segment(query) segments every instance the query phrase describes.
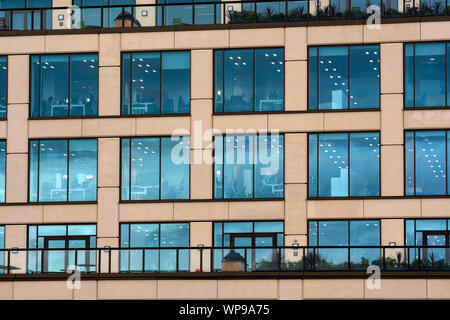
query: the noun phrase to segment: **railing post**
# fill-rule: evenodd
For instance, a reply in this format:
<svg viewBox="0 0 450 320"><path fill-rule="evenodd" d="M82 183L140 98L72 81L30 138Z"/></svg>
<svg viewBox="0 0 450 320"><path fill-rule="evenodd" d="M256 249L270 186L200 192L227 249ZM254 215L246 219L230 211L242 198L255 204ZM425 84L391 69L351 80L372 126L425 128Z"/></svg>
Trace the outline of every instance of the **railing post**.
<svg viewBox="0 0 450 320"><path fill-rule="evenodd" d="M382 255L383 259L382 270L384 271L386 268L385 264L386 260L385 253L385 247L383 247L382 250L383 254Z"/></svg>
<svg viewBox="0 0 450 320"><path fill-rule="evenodd" d="M179 272L179 248L176 248L176 272Z"/></svg>
<svg viewBox="0 0 450 320"><path fill-rule="evenodd" d="M145 249L141 250L143 251L142 254L142 272L145 272Z"/></svg>
<svg viewBox="0 0 450 320"><path fill-rule="evenodd" d="M8 249L7 254L8 261L7 266L7 274L10 274L10 259L11 251L12 250Z"/></svg>
<svg viewBox="0 0 450 320"><path fill-rule="evenodd" d="M302 265L303 273L306 269L306 258L305 253L305 249L303 246L302 251Z"/></svg>
<svg viewBox="0 0 450 320"><path fill-rule="evenodd" d="M200 272L203 272L203 247L201 247L200 250Z"/></svg>
<svg viewBox="0 0 450 320"><path fill-rule="evenodd" d="M75 263L74 267L76 267L73 269L76 269L78 264L78 250L79 249L75 248L75 260L74 265ZM87 270L87 267L86 268Z"/></svg>
<svg viewBox="0 0 450 320"><path fill-rule="evenodd" d="M316 267L316 249L314 246L313 251L313 269L315 272L317 268Z"/></svg>
<svg viewBox="0 0 450 320"><path fill-rule="evenodd" d="M96 270L97 273L101 273L101 262L102 250L100 249L97 250L96 248L96 254L98 254L98 268Z"/></svg>
<svg viewBox="0 0 450 320"><path fill-rule="evenodd" d="M285 0L285 22L289 21L288 20L288 0Z"/></svg>
<svg viewBox="0 0 450 320"><path fill-rule="evenodd" d="M310 0L307 0L307 20L310 20L311 19L310 10Z"/></svg>
<svg viewBox="0 0 450 320"><path fill-rule="evenodd" d="M351 260L350 256L351 252L350 250L350 246L348 246L348 265L347 270L350 271L350 266Z"/></svg>
<svg viewBox="0 0 450 320"><path fill-rule="evenodd" d="M111 273L111 256L112 248L109 248L108 253L108 273Z"/></svg>

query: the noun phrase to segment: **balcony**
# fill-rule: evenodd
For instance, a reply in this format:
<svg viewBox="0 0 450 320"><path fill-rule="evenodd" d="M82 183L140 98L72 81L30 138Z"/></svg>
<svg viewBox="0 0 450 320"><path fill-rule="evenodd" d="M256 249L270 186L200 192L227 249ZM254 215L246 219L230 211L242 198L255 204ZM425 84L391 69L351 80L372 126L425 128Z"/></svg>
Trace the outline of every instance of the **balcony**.
<svg viewBox="0 0 450 320"><path fill-rule="evenodd" d="M377 6L381 17L391 19L406 17L444 17L450 15L448 0L432 0L422 1L418 0L402 1L372 1L369 9L367 1L355 0L339 1L335 0L325 1L288 0L280 1L261 0L255 1L218 1L184 1L180 3L162 4L151 4L127 6L93 6L89 7L22 9L0 9L0 31L62 30L120 28L124 30L156 27L179 26L201 26L264 23L276 22L281 23L295 22L330 21L351 20L362 23L372 14Z"/></svg>
<svg viewBox="0 0 450 320"><path fill-rule="evenodd" d="M365 247L310 247L239 247L235 248L223 247L143 248L86 248L2 249L0 256L0 279L26 279L56 277L65 277L77 269L84 277L105 278L118 277L126 278L145 277L187 277L191 278L224 277L296 277L300 278L315 277L367 277L366 269L370 266L378 266L385 276L398 277L408 276L419 277L437 276L442 277L450 277L450 247L444 246L395 246L383 247L379 246Z"/></svg>

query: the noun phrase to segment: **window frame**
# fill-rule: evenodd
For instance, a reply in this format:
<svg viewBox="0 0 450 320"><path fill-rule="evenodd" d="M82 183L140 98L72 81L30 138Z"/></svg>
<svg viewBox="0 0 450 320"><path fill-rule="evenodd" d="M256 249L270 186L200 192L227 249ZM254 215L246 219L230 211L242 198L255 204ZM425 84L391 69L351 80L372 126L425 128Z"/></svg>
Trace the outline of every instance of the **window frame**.
<svg viewBox="0 0 450 320"><path fill-rule="evenodd" d="M339 222L346 221L348 225L348 237L347 241L348 245L346 246L342 246L343 249L350 247L359 247L350 245L351 236L350 229L351 221L370 221L379 223L379 233L380 245L364 246L365 247L372 247L376 248L382 246L382 229L381 218L367 218L369 219L361 218L356 218L342 219L332 218L330 219L322 218L320 219L307 219L307 247L320 248L319 241L319 236L320 236L318 231L319 223L324 221L331 222ZM316 246L311 246L310 241L309 226L311 222L316 222L317 226L316 230L317 236L316 238L317 244ZM328 246L322 246L326 248ZM406 233L405 238L406 240ZM406 221L406 219L403 220Z"/></svg>
<svg viewBox="0 0 450 320"><path fill-rule="evenodd" d="M6 198L6 192L7 174L7 143L7 139L0 139L0 142L4 142L5 144L5 149L4 153L5 157L5 170L4 174L5 180L5 188L4 193L5 197L4 201L0 201L0 206L3 205L5 205L7 203Z"/></svg>
<svg viewBox="0 0 450 320"><path fill-rule="evenodd" d="M254 159L255 155L257 142L257 138L262 134L258 132L251 134L240 133L224 134L217 134L212 136L212 142L213 146L212 153L212 157L213 161L212 166L212 197L213 201L284 201L286 194L286 152L286 147L285 132L277 134L283 137L283 197L258 198L254 197L255 193L255 166L258 163L252 163L252 198L225 198L222 191L222 197L216 199L215 190L215 178L216 174L215 167L215 155L216 151L215 144L215 140L216 136L221 136L223 140L228 136L252 136L256 138L253 145L254 151L253 149ZM225 144L223 144L223 149L222 166L224 166L224 162L225 156ZM224 191L224 177L222 180L222 190ZM271 136L271 134L264 134L267 136ZM224 167L223 167L222 171L224 172Z"/></svg>
<svg viewBox="0 0 450 320"><path fill-rule="evenodd" d="M8 68L9 56L7 55L0 55L0 58L5 58L5 61L7 65L6 72L6 78L5 87L6 91L5 94L5 98L6 106L5 104L6 110L5 117L0 117L0 121L4 121L8 120L8 88L9 66Z"/></svg>
<svg viewBox="0 0 450 320"><path fill-rule="evenodd" d="M316 112L359 112L363 111L366 112L381 111L381 66L382 62L381 51L380 53L381 48L380 43L366 43L362 44L341 44L319 45L315 45L307 46L307 71L306 69L307 77L307 92L306 96L307 102L307 111L312 113ZM360 47L362 46L378 46L379 60L379 71L380 71L378 79L379 90L378 95L378 108L351 108L349 107L345 109L319 109L319 79L317 79L317 109L310 109L310 75L310 48L317 48L317 50L322 47L347 47L348 65L348 87L349 91L348 98L348 102L350 99L350 47ZM318 63L316 67L316 72L318 72ZM350 102L348 105L350 106Z"/></svg>
<svg viewBox="0 0 450 320"><path fill-rule="evenodd" d="M92 118L96 118L100 117L99 113L100 79L100 71L99 52L84 52L82 53L65 53L43 54L33 54L29 55L29 87L28 91L29 95L29 106L28 115L30 120L34 120L69 119L77 119ZM67 81L68 85L68 116L40 116L41 108L41 65L41 58L44 56L68 56L68 77ZM71 57L76 55L96 55L97 57L97 114L93 115L71 116L70 113L71 99L70 92L71 86L70 87L71 78L70 80L71 70ZM33 78L32 75L32 68L33 64L32 60L34 56L39 57L39 72L38 77L39 81L38 90L39 88L38 111L39 117L33 117L31 107Z"/></svg>
<svg viewBox="0 0 450 320"><path fill-rule="evenodd" d="M145 203L178 202L186 202L191 200L191 163L191 155L190 155L189 168L189 180L188 189L189 197L185 199L161 199L161 144L162 138L173 138L169 135L162 135L160 136L128 136L120 137L120 145L119 176L119 203ZM122 141L125 139L130 139L130 144L132 139L145 139L147 138L159 138L159 147L160 151L159 156L159 200L149 200L151 199L143 200L131 200L131 180L130 178L129 194L130 200L122 200L122 168L123 164L122 149ZM191 147L191 135L181 135L178 137L183 138L188 137L190 146ZM131 172L131 164L129 169ZM131 152L131 146L130 148L130 154Z"/></svg>
<svg viewBox="0 0 450 320"><path fill-rule="evenodd" d="M448 49L448 45L450 45L450 40L445 40L441 41L422 41L404 42L402 43L403 63L402 65L403 69L403 110L438 110L442 109L446 110L450 109L450 105L447 100L448 94L449 94L448 89L446 89L450 87L450 79L448 79L449 75L447 70L447 66L450 65ZM416 70L416 66L415 62L416 58L416 44L444 44L445 50L445 81L444 85L445 87L445 102L446 106L420 107L415 107L416 101L416 87L416 76L415 78ZM407 107L406 104L406 48L407 43L413 45L413 99L414 107ZM431 129L427 131L432 131Z"/></svg>
<svg viewBox="0 0 450 320"><path fill-rule="evenodd" d="M381 131L371 130L365 131L335 131L317 132L313 132L307 133L307 194L307 200L338 200L361 199L373 199L382 198L381 189L382 180L381 173ZM310 150L310 146L309 139L310 135L316 135L318 136L322 134L348 134L348 168L349 166L348 175L348 196L341 196L329 197L319 196L319 158L317 155L317 162L316 166L317 170L317 196L314 197L310 196L310 185L309 181L310 173L310 162L309 158ZM380 156L378 158L379 168L378 166L379 175L379 196L350 196L350 191L350 134L354 134L356 133L379 133L379 142L378 151Z"/></svg>
<svg viewBox="0 0 450 320"><path fill-rule="evenodd" d="M450 129L410 129L408 130L404 130L403 133L404 148L403 149L403 173L404 177L403 182L404 190L403 188L404 193L404 197L409 198L441 198L450 197L449 191L450 191L449 185L448 174L449 173L448 158L449 146L448 139L450 139ZM444 132L446 137L445 142L445 146L446 150L445 154L446 164L446 194L440 195L417 195L416 192L416 144L415 133L417 132ZM407 195L406 176L407 172L406 165L406 152L407 154L406 145L406 135L408 131L414 133L414 191L414 195Z"/></svg>
<svg viewBox="0 0 450 320"><path fill-rule="evenodd" d="M148 247L148 250L157 250L159 257L161 250L161 226L163 224L167 225L174 224L187 224L189 229L188 236L188 247L191 248L191 221L186 221L168 221L164 222L158 221L147 221L141 222L137 221L131 222L119 222L119 246L119 260L118 262L120 271L122 267L121 262L121 255L122 250L128 250L127 257L128 270L125 272L130 273L131 258L130 260L131 255L129 251L134 250L130 243L131 235L131 225L156 224L158 225L158 247ZM128 247L122 247L122 225L128 225ZM191 257L192 249L185 249L189 251L188 258L188 264L189 270L191 267L192 260ZM179 256L176 265L177 270L174 272L191 272L189 271L180 271L179 268L180 263ZM167 250L179 250L180 247L162 247L163 248L167 248L169 249L164 249L161 251ZM158 273L161 269L161 259L158 257ZM143 270L139 273L152 273L147 271Z"/></svg>
<svg viewBox="0 0 450 320"><path fill-rule="evenodd" d="M141 50L125 51L121 51L120 58L120 117L171 117L190 116L192 111L192 49L180 49L178 50ZM132 111L131 102L130 105L130 114L124 114L123 111L124 96L123 95L124 91L124 87L123 68L124 70L123 58L125 54L130 54L130 85L133 73L131 68L132 66L132 55L135 53L159 53L160 66L159 83L160 87L159 94L159 106L160 112L155 114L133 114ZM185 52L189 53L189 113L162 113L162 71L163 73L162 59L163 53L167 53L180 52ZM131 89L131 85L130 87L130 103L132 98Z"/></svg>
<svg viewBox="0 0 450 320"><path fill-rule="evenodd" d="M98 201L99 177L99 138L94 137L90 138L85 137L81 138L46 138L28 139L28 167L27 176L28 174L27 183L27 204L54 204L56 205L61 204L96 204ZM38 152L38 157L37 161L38 165L37 180L37 201L30 201L30 196L31 176L30 172L31 168L31 163L30 159L31 153L31 141L37 141L39 144L41 140L49 141L62 140L67 141L67 146L69 146L70 140L96 140L97 144L97 163L96 170L97 174L96 181L96 200L88 201L69 201L69 185L68 187L69 179L69 156L67 162L67 201L39 201L39 187L40 173L39 168L40 152ZM88 224L93 224L91 223L85 223Z"/></svg>
<svg viewBox="0 0 450 320"><path fill-rule="evenodd" d="M274 47L253 47L219 48L213 49L212 58L212 79L211 77L212 85L212 115L238 115L261 114L282 113L286 112L286 48L282 46L276 46ZM252 50L253 62L253 90L252 88L253 96L253 111L242 111L232 112L228 111L218 112L215 109L216 101L215 94L216 90L215 75L216 75L215 54L218 50L223 52L222 63L222 67L223 71L225 71L225 52L231 50ZM255 54L255 50L263 50L265 49L270 50L275 49L279 49L283 50L283 110L261 111L255 111L255 85L256 81ZM223 90L223 95L225 98L225 72L223 72L222 76Z"/></svg>

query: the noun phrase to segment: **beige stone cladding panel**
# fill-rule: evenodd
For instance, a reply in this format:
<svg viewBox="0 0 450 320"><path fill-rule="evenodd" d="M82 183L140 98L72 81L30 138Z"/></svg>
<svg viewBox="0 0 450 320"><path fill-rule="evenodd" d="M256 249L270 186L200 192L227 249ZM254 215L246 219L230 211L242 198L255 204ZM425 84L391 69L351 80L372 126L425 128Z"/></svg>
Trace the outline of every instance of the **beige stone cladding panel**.
<svg viewBox="0 0 450 320"><path fill-rule="evenodd" d="M300 134L285 134L285 145L284 143L285 151L285 183L307 183L307 139L308 139L307 134L302 133Z"/></svg>
<svg viewBox="0 0 450 320"><path fill-rule="evenodd" d="M307 27L290 27L285 29L285 61L296 60L307 60Z"/></svg>
<svg viewBox="0 0 450 320"><path fill-rule="evenodd" d="M450 128L450 110L409 110L404 112L404 129L435 129Z"/></svg>
<svg viewBox="0 0 450 320"><path fill-rule="evenodd" d="M121 33L121 51L125 51L162 50L167 50L174 49L174 32L138 32L134 33Z"/></svg>
<svg viewBox="0 0 450 320"><path fill-rule="evenodd" d="M204 49L221 48L225 48L229 47L230 36L228 30L200 30L196 31L179 31L175 32L174 39L175 49Z"/></svg>
<svg viewBox="0 0 450 320"><path fill-rule="evenodd" d="M399 94L403 92L403 43L381 43L380 46L380 90L382 94L393 93Z"/></svg>
<svg viewBox="0 0 450 320"><path fill-rule="evenodd" d="M307 200L307 207L308 219L322 219L359 218L363 218L363 200Z"/></svg>
<svg viewBox="0 0 450 320"><path fill-rule="evenodd" d="M305 279L303 282L303 295L304 299L364 299L364 293L365 279Z"/></svg>
<svg viewBox="0 0 450 320"><path fill-rule="evenodd" d="M381 289L369 290L366 286L365 291L365 298L368 299L426 299L427 293L426 283L427 279L381 279Z"/></svg>
<svg viewBox="0 0 450 320"><path fill-rule="evenodd" d="M399 94L386 94L381 96L381 145L399 145L403 144L403 95Z"/></svg>
<svg viewBox="0 0 450 320"><path fill-rule="evenodd" d="M278 299L278 281L275 279L261 279L259 280L218 280L218 298L221 299Z"/></svg>
<svg viewBox="0 0 450 320"><path fill-rule="evenodd" d="M15 281L14 284L14 300L71 300L73 297L73 290L68 289L65 281L40 281L38 286L35 281Z"/></svg>
<svg viewBox="0 0 450 320"><path fill-rule="evenodd" d="M12 55L8 57L8 86L7 88L8 92L7 96L8 100L8 104L27 104L29 101L29 55Z"/></svg>
<svg viewBox="0 0 450 320"><path fill-rule="evenodd" d="M257 201L245 202L237 201L235 202L233 201L229 203L229 219L256 220L280 220L284 219L284 201Z"/></svg>
<svg viewBox="0 0 450 320"><path fill-rule="evenodd" d="M28 190L28 156L25 152L21 154L6 154L6 161L7 162L6 169L6 201L9 202L18 203L27 202Z"/></svg>
<svg viewBox="0 0 450 320"><path fill-rule="evenodd" d="M158 299L167 299L171 300L176 299L200 299L204 300L209 299L217 299L217 290L218 284L217 280L208 280L158 280Z"/></svg>
<svg viewBox="0 0 450 320"><path fill-rule="evenodd" d="M307 203L307 188L306 184L286 184L285 197L285 234L307 234Z"/></svg>
<svg viewBox="0 0 450 320"><path fill-rule="evenodd" d="M365 199L364 202L364 218L391 218L414 217L421 217L421 199Z"/></svg>
<svg viewBox="0 0 450 320"><path fill-rule="evenodd" d="M108 66L121 66L121 38L120 34L99 34L99 67Z"/></svg>
<svg viewBox="0 0 450 320"><path fill-rule="evenodd" d="M307 61L287 61L285 64L285 111L302 111L307 110L307 95Z"/></svg>
<svg viewBox="0 0 450 320"><path fill-rule="evenodd" d="M213 95L213 50L191 50L191 99L212 99Z"/></svg>
<svg viewBox="0 0 450 320"><path fill-rule="evenodd" d="M420 23L405 23L401 24L397 23L393 23L391 24L381 24L381 28L373 28L369 29L369 26L363 24L364 34L364 43L395 42L401 42L420 41Z"/></svg>
<svg viewBox="0 0 450 320"><path fill-rule="evenodd" d="M271 47L284 46L285 42L284 35L284 28L260 28L256 29L230 29L230 47Z"/></svg>
<svg viewBox="0 0 450 320"><path fill-rule="evenodd" d="M44 223L97 223L97 204L72 204L70 205L44 205L43 208Z"/></svg>
<svg viewBox="0 0 450 320"><path fill-rule="evenodd" d="M174 213L174 203L119 203L120 219L121 222L137 222L160 221L173 221Z"/></svg>
<svg viewBox="0 0 450 320"><path fill-rule="evenodd" d="M174 203L174 219L177 221L185 221L214 220L226 220L229 218L228 213L228 202L198 202L186 202Z"/></svg>
<svg viewBox="0 0 450 320"><path fill-rule="evenodd" d="M121 70L119 66L114 66L110 67L99 67L99 109L98 111L100 116L119 116L121 113L121 100L120 102L121 94L121 82L120 84L121 76Z"/></svg>
<svg viewBox="0 0 450 320"><path fill-rule="evenodd" d="M28 117L28 105L24 104L13 105L9 105L8 110L8 123L7 130L8 134L7 153L28 153L28 125L27 121Z"/></svg>
<svg viewBox="0 0 450 320"><path fill-rule="evenodd" d="M105 299L112 299L116 300L119 299L123 300L134 299L156 299L157 295L157 280L123 280L119 281L109 280L102 280L98 282L98 299L104 300Z"/></svg>
<svg viewBox="0 0 450 320"><path fill-rule="evenodd" d="M381 145L381 169L380 167L381 174L381 196L404 196L404 176L403 172L404 168L403 155L403 146L399 145Z"/></svg>
<svg viewBox="0 0 450 320"><path fill-rule="evenodd" d="M45 36L45 53L70 53L93 52L99 52L99 36L96 34L79 34L77 35L49 35Z"/></svg>
<svg viewBox="0 0 450 320"><path fill-rule="evenodd" d="M38 224L43 223L43 206L39 205L12 205L8 206L0 206L0 224L15 224L19 223L30 224Z"/></svg>
<svg viewBox="0 0 450 320"><path fill-rule="evenodd" d="M344 26L316 26L307 28L307 35L308 45L320 45L335 44L337 43L342 44L363 43L363 27L360 25L347 26L343 25Z"/></svg>
<svg viewBox="0 0 450 320"><path fill-rule="evenodd" d="M98 184L99 187L118 187L120 183L120 140L119 138L99 138L98 141Z"/></svg>
<svg viewBox="0 0 450 320"><path fill-rule="evenodd" d="M80 137L82 134L82 119L53 119L51 120L28 120L28 126L29 138L61 138Z"/></svg>
<svg viewBox="0 0 450 320"><path fill-rule="evenodd" d="M270 114L268 117L268 130L280 130L280 132L303 132L322 131L324 127L324 113L298 113L296 114Z"/></svg>

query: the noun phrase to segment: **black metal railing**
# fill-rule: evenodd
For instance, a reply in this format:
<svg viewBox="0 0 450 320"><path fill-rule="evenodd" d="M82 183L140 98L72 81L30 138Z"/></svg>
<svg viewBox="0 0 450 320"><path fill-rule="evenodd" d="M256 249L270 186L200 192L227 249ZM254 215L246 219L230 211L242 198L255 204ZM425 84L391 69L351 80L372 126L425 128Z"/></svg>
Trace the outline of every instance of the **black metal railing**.
<svg viewBox="0 0 450 320"><path fill-rule="evenodd" d="M405 17L442 16L449 15L448 0L413 0L409 2L394 0L372 1L369 7L368 1L354 0L324 2L326 1L293 0L273 1L269 0L237 1L212 1L198 2L193 0L180 3L132 5L124 6L104 6L43 8L29 9L0 9L0 30L49 30L103 28L132 28L166 26L195 25L210 25L240 23L278 22L321 20L358 19L365 19L374 13L374 5L379 8L380 17L385 18Z"/></svg>
<svg viewBox="0 0 450 320"><path fill-rule="evenodd" d="M380 246L362 247L358 246L346 247L339 246L315 247L283 246L285 247L241 247L237 248L223 247L179 247L157 248L77 248L63 249L59 248L39 249L0 249L0 276L11 274L47 274L71 272L76 269L83 273L105 273L112 274L182 272L305 272L303 273L324 271L341 272L366 271L369 266L378 266L381 271L450 271L450 246Z"/></svg>

